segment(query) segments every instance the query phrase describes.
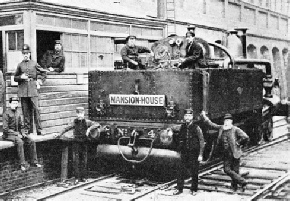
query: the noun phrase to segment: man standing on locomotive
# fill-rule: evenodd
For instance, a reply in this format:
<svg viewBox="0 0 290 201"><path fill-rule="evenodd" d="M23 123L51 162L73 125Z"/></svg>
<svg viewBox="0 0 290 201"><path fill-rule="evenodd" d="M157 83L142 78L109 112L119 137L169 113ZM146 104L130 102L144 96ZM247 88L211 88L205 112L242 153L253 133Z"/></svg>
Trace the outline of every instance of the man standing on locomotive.
<svg viewBox="0 0 290 201"><path fill-rule="evenodd" d="M65 58L62 51L62 45L60 41L61 40L56 40L55 43L53 52L52 50L47 50L47 51L43 56L43 57L40 62L41 66L46 69L47 69L51 72L56 72L60 73L64 71Z"/></svg>
<svg viewBox="0 0 290 201"><path fill-rule="evenodd" d="M195 33L192 31L188 31L186 34L186 39L188 43L186 47L186 54L185 58L180 58L181 63L179 67L179 68L183 69L185 68L194 69L197 67L202 67L206 66L206 63L204 58L203 51L202 47L196 42L194 41Z"/></svg>
<svg viewBox="0 0 290 201"><path fill-rule="evenodd" d="M126 38L126 45L122 48L120 53L125 66L128 68L136 70L139 69L145 69L145 67L141 62L140 58L139 57L139 53L151 53L150 49L147 49L149 48L143 46L139 46L135 45L136 40L136 36L132 35L131 35L127 37Z"/></svg>
<svg viewBox="0 0 290 201"><path fill-rule="evenodd" d="M219 134L217 140L218 144L222 144L224 156L223 154L224 166L224 172L231 177L232 181L231 186L235 192L240 184L241 187L244 192L247 182L239 173L240 163L240 158L242 154L241 146L245 145L248 142L249 138L247 134L239 128L233 125L233 118L231 114L225 114L224 119L224 125L218 125L210 121L208 117L206 116L204 111L202 111L201 116L207 125L214 129L219 130ZM244 173L245 176L248 173Z"/></svg>
<svg viewBox="0 0 290 201"><path fill-rule="evenodd" d="M192 181L190 190L192 195L195 195L198 189L198 177L199 163L203 158L204 144L204 140L203 133L201 129L197 124L193 122L193 110L188 108L185 112L184 117L185 123L181 127L177 136L179 144L178 146L178 150L180 153L181 161L177 170L177 190L172 194L177 195L183 193L184 181L187 169L189 169L192 178L191 183Z"/></svg>
<svg viewBox="0 0 290 201"><path fill-rule="evenodd" d="M46 72L48 71L42 68L34 61L30 60L31 53L30 48L27 44L24 44L22 50L23 57L23 61L18 64L16 71L14 75L14 81L18 83L18 96L21 100L21 104L24 117L24 129L28 131L28 133L33 133L33 116L36 126L37 135L41 135L42 125L41 127L40 116L38 106L38 90L46 78Z"/></svg>

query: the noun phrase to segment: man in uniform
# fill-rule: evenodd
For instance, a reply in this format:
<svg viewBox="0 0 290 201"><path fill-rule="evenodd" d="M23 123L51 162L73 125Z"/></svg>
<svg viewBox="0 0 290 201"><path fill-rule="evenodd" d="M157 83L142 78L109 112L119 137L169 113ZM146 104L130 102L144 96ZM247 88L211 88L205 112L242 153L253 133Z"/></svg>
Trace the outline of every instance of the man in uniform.
<svg viewBox="0 0 290 201"><path fill-rule="evenodd" d="M127 68L134 69L134 70L141 69L145 69L145 66L142 64L140 59L139 58L139 53L151 53L150 49L146 48L148 47L139 46L135 45L136 40L136 36L131 35L126 38L126 45L122 48L120 53L122 57L124 63Z"/></svg>
<svg viewBox="0 0 290 201"><path fill-rule="evenodd" d="M30 60L31 53L30 48L27 44L24 44L22 51L23 57L23 61L18 64L16 71L14 75L14 81L18 83L18 96L21 100L21 104L24 117L24 129L29 133L33 133L33 115L36 126L37 135L41 135L41 130L42 128L40 120L40 116L38 108L38 90L46 78L46 70L42 68L34 61Z"/></svg>
<svg viewBox="0 0 290 201"><path fill-rule="evenodd" d="M28 142L30 150L30 154L31 166L37 167L41 167L41 166L38 162L37 158L36 145L35 143L23 129L23 122L22 117L18 108L18 98L14 97L13 97L9 99L10 108L8 108L5 112L3 116L3 139L5 140L14 142L17 147L17 150L20 161L20 166L22 171L26 170L25 164L24 147L24 142Z"/></svg>
<svg viewBox="0 0 290 201"><path fill-rule="evenodd" d="M65 58L63 54L62 47L60 40L56 40L55 43L54 50L46 50L48 51L44 54L42 59L41 59L40 63L43 68L47 69L51 72L57 72L59 73L64 71Z"/></svg>
<svg viewBox="0 0 290 201"><path fill-rule="evenodd" d="M77 116L71 123L71 124L66 127L62 130L58 136L59 137L63 135L65 133L73 129L73 133L74 139L72 147L73 155L73 164L75 180L75 183L82 182L86 182L87 178L87 143L92 131L97 130L97 131L99 135L101 131L101 127L99 123L95 122L92 121L85 118L85 109L82 107L77 107L76 110L76 116Z"/></svg>
<svg viewBox="0 0 290 201"><path fill-rule="evenodd" d="M181 161L177 170L178 171L177 176L177 191L174 192L174 196L183 192L184 182L185 177L187 169L189 169L192 178L191 182L191 188L190 188L192 195L195 195L198 189L198 178L199 162L202 161L204 148L204 139L203 134L201 128L197 124L193 122L193 110L188 108L185 112L184 117L185 123L181 127L177 136L179 141L178 150L180 153Z"/></svg>
<svg viewBox="0 0 290 201"><path fill-rule="evenodd" d="M206 116L204 110L201 115L207 125L214 129L219 130L218 140L217 138L218 144L222 145L224 156L223 155L224 163L224 172L231 177L232 181L231 185L234 191L236 191L239 184L244 192L247 182L243 177L249 173L245 172L243 175L239 174L240 158L242 154L241 147L247 143L249 139L248 135L239 128L233 125L233 118L231 114L225 114L224 119L224 125L218 125L210 121L208 117Z"/></svg>
<svg viewBox="0 0 290 201"><path fill-rule="evenodd" d="M197 43L194 41L195 33L192 31L188 31L186 34L186 39L188 43L186 47L186 54L185 58L181 58L181 65L178 67L182 69L187 68L194 69L197 67L202 67L206 66L205 60L204 59L203 50L201 46Z"/></svg>

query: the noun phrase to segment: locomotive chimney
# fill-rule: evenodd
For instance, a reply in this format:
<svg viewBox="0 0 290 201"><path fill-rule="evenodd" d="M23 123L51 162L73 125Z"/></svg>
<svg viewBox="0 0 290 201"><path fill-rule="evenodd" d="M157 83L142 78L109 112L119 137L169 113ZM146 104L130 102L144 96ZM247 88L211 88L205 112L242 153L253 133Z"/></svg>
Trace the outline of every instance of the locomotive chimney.
<svg viewBox="0 0 290 201"><path fill-rule="evenodd" d="M228 31L227 42L227 47L228 49L235 58L239 58L243 57L242 47L242 43L238 36L237 35L238 31L236 30L230 30Z"/></svg>
<svg viewBox="0 0 290 201"><path fill-rule="evenodd" d="M166 15L166 0L157 0L157 18L161 19L165 19Z"/></svg>
<svg viewBox="0 0 290 201"><path fill-rule="evenodd" d="M242 43L242 48L243 56L246 60L247 56L247 45L246 36L247 28L235 28L237 29L234 29L238 31L238 35Z"/></svg>

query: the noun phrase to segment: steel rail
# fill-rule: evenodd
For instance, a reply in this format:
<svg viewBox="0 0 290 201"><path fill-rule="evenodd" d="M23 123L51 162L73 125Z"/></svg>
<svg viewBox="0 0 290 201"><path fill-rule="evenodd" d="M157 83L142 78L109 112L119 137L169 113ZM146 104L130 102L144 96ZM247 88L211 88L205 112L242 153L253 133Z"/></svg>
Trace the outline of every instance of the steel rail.
<svg viewBox="0 0 290 201"><path fill-rule="evenodd" d="M108 178L111 177L115 176L115 174L108 174L110 175L100 176L100 177L89 182L71 187L59 192L51 194L47 196L41 197L43 198L38 198L37 201L43 201L57 196L62 194L67 193L70 191L78 189L86 186L98 181L100 181Z"/></svg>
<svg viewBox="0 0 290 201"><path fill-rule="evenodd" d="M270 189L279 183L284 181L284 182L289 179L290 173L288 173L284 175L277 179L273 182L269 184L262 189L260 190L247 200L251 201L254 200L252 201L259 199L260 197L261 196Z"/></svg>
<svg viewBox="0 0 290 201"><path fill-rule="evenodd" d="M109 174L111 175L102 176L87 183L86 183L72 187L60 192L56 193L37 199L38 201L45 200L55 197L86 186L105 179L115 176L115 174ZM289 135L288 133L270 142L261 145L257 145L253 147L251 147L246 150L245 151L243 156L241 157L243 158L250 154L254 152L265 148L289 139ZM147 190L142 193L131 198L129 200L133 201L141 199L142 197L155 191L161 189L168 189L173 188L175 187L176 179L174 179L174 180L160 184L158 184L154 187L151 189ZM199 171L199 176L202 176L210 173L221 168L222 168L223 165L221 161L217 161L217 162L209 166L207 166L203 168ZM188 182L192 179L186 179L185 182ZM274 185L280 181L280 180L273 184Z"/></svg>

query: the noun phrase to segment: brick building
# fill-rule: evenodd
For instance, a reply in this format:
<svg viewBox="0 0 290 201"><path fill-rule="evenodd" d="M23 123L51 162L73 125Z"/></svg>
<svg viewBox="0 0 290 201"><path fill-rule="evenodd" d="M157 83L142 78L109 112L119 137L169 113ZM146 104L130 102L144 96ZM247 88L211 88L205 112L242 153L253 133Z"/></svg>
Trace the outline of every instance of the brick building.
<svg viewBox="0 0 290 201"><path fill-rule="evenodd" d="M272 72L275 78L279 78L281 86L281 98L290 97L290 90L286 89L290 87L290 81L286 82L290 72L288 65L289 33L289 24L290 2L286 0L197 0L193 2L192 0L110 0L106 1L96 0L90 0L82 1L81 6L79 1L71 0L45 0L42 2L47 2L96 10L108 13L145 19L150 21L154 19L159 20L166 23L164 30L164 36L174 33L180 35L184 35L188 24L197 25L196 35L212 42L219 40L224 41L227 30L239 27L247 27L248 31L247 46L248 58L265 58L271 60L273 64ZM147 29L134 27L134 25L127 31L133 34L137 34L144 45L150 45L150 37L146 37L150 31L150 25ZM115 48L115 55L117 60L119 48Z"/></svg>

